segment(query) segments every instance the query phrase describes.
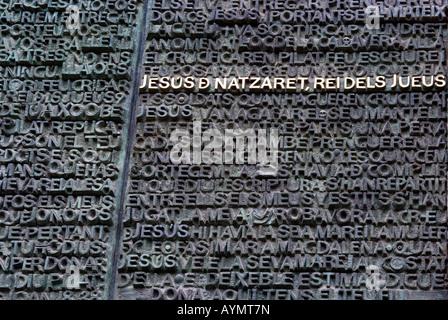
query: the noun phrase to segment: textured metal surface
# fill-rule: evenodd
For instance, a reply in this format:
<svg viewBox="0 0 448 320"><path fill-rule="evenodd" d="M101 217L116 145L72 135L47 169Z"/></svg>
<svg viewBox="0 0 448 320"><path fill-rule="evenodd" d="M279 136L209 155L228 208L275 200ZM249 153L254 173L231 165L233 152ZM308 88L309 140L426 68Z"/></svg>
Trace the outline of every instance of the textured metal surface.
<svg viewBox="0 0 448 320"><path fill-rule="evenodd" d="M365 11L368 2L249 1L183 2L155 1L149 13L143 67L147 79L142 81L130 175L124 213L122 242L116 298L130 299L444 299L446 264L446 97L443 86L425 88L416 80L414 87L406 86L409 77L445 75L445 18L435 13L438 2L421 8L405 2L391 6L378 3L381 17L379 29L367 29ZM280 168L274 176L260 176L257 165L169 163L170 135L175 128L186 128L193 134L192 121L200 121L202 132L212 127L220 130L238 128L278 128L280 136ZM209 78L212 83L216 78L303 78L310 83L309 90L280 90L241 88L241 81L231 89L190 90L183 88L158 89L161 77ZM310 85L319 77L364 79L352 90L321 90ZM368 89L365 83L380 76L387 77L387 86ZM429 15L420 16L421 9Z"/></svg>
<svg viewBox="0 0 448 320"><path fill-rule="evenodd" d="M1 105L0 126L0 197L1 223L0 290L3 299L107 299L110 285L122 176L124 165L134 72L137 64L137 40L140 33L139 23L142 19L142 4L137 1L9 1L1 1L0 68L1 77L0 100Z"/></svg>

